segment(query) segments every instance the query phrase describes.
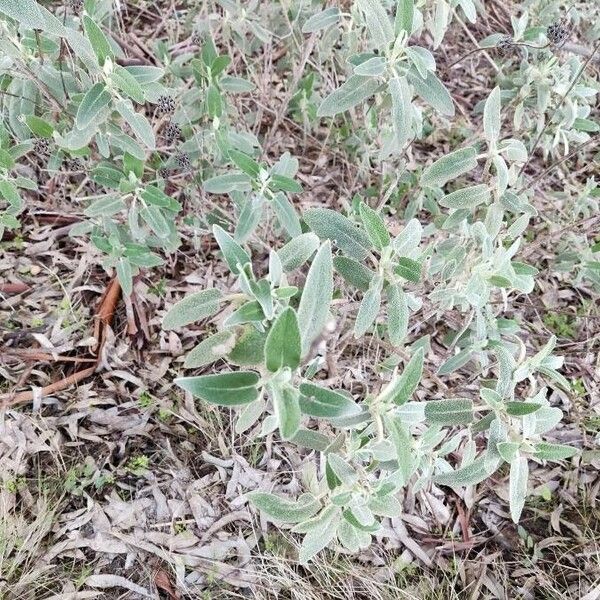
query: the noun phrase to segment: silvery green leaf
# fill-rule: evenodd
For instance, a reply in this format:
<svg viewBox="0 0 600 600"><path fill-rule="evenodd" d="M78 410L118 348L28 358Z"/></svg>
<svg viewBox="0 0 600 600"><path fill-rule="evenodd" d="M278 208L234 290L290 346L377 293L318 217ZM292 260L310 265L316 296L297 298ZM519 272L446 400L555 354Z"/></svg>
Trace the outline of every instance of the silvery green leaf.
<svg viewBox="0 0 600 600"><path fill-rule="evenodd" d="M473 0L459 0L459 3L468 20L472 23L476 22L477 15L475 5Z"/></svg>
<svg viewBox="0 0 600 600"><path fill-rule="evenodd" d="M520 162L525 162L528 157L528 151L524 144L521 140L514 139L503 140L498 147L498 151L505 155L505 156L509 161Z"/></svg>
<svg viewBox="0 0 600 600"><path fill-rule="evenodd" d="M213 234L232 273L237 274L239 273L242 267L251 261L250 257L246 251L222 228L218 225L213 225Z"/></svg>
<svg viewBox="0 0 600 600"><path fill-rule="evenodd" d="M358 480L358 475L355 469L342 458L338 454L330 453L327 458L330 467L342 484L348 487L353 487Z"/></svg>
<svg viewBox="0 0 600 600"><path fill-rule="evenodd" d="M502 346L498 346L495 350L499 368L498 377L498 381L496 386L496 390L503 399L512 396L515 384L513 380L513 374L516 364L515 360L508 350Z"/></svg>
<svg viewBox="0 0 600 600"><path fill-rule="evenodd" d="M143 86L159 81L164 74L164 69L159 67L135 65L136 66L128 66L124 68Z"/></svg>
<svg viewBox="0 0 600 600"><path fill-rule="evenodd" d="M405 77L392 77L388 83L388 87L392 101L392 121L398 147L401 148L405 145L411 135L412 123L412 108L411 101L412 93Z"/></svg>
<svg viewBox="0 0 600 600"><path fill-rule="evenodd" d="M459 487L478 484L488 477L489 473L485 466L484 457L479 457L469 464L452 471L437 474L432 480L437 484L453 487Z"/></svg>
<svg viewBox="0 0 600 600"><path fill-rule="evenodd" d="M406 337L408 330L409 309L406 295L403 290L401 284L397 283L388 285L386 290L388 298L388 333L390 341L394 346L400 346Z"/></svg>
<svg viewBox="0 0 600 600"><path fill-rule="evenodd" d="M414 447L413 440L404 424L397 417L386 415L384 418L387 430L396 450L399 474L401 477L402 485L406 485L418 466L418 458L414 453Z"/></svg>
<svg viewBox="0 0 600 600"><path fill-rule="evenodd" d="M168 330L180 327L213 315L218 311L220 302L222 295L221 291L217 289L207 289L187 296L177 303L165 314L162 324L163 329Z"/></svg>
<svg viewBox="0 0 600 600"><path fill-rule="evenodd" d="M377 56L378 57L373 57L365 61L354 67L354 74L369 77L380 77L384 72L387 65L385 58Z"/></svg>
<svg viewBox="0 0 600 600"><path fill-rule="evenodd" d="M507 230L506 234L509 239L515 239L525 232L529 223L531 217L527 213L517 218L511 225Z"/></svg>
<svg viewBox="0 0 600 600"><path fill-rule="evenodd" d="M302 234L301 224L295 209L284 193L280 192L275 194L272 201L272 205L278 221L280 225L292 239Z"/></svg>
<svg viewBox="0 0 600 600"><path fill-rule="evenodd" d="M445 196L439 200L439 204L444 207L454 209L471 209L485 202L489 201L490 197L490 191L486 183L473 186L457 190Z"/></svg>
<svg viewBox="0 0 600 600"><path fill-rule="evenodd" d="M200 342L193 350L189 352L184 363L184 368L197 368L211 363L228 354L233 348L235 341L235 335L233 331L225 329L207 337Z"/></svg>
<svg viewBox="0 0 600 600"><path fill-rule="evenodd" d="M302 266L316 251L319 246L319 239L313 232L308 232L294 237L281 248L277 252L282 264L283 271L287 273L292 271Z"/></svg>
<svg viewBox="0 0 600 600"><path fill-rule="evenodd" d="M343 256L336 256L333 260L333 264L336 271L343 277L346 282L362 291L367 291L375 274L374 272L363 264L353 259Z"/></svg>
<svg viewBox="0 0 600 600"><path fill-rule="evenodd" d="M414 7L414 0L397 0L396 6L395 23L395 28L397 33L404 31L409 36L411 35L413 27Z"/></svg>
<svg viewBox="0 0 600 600"><path fill-rule="evenodd" d="M361 408L351 399L340 393L309 383L304 383L300 385L300 391L302 395L300 399L300 405L301 409L304 414L320 418L338 418L351 416L361 413Z"/></svg>
<svg viewBox="0 0 600 600"><path fill-rule="evenodd" d="M331 7L314 14L306 21L302 27L302 33L314 33L337 23L340 17L340 11L338 7Z"/></svg>
<svg viewBox="0 0 600 600"><path fill-rule="evenodd" d="M480 395L482 399L488 406L494 410L498 410L503 407L502 398L498 392L489 388L480 388Z"/></svg>
<svg viewBox="0 0 600 600"><path fill-rule="evenodd" d="M168 238L171 232L171 230L167 221L160 208L153 205L148 205L141 208L139 212L140 216L158 238Z"/></svg>
<svg viewBox="0 0 600 600"><path fill-rule="evenodd" d="M424 170L421 179L421 185L429 187L442 187L445 183L462 175L477 167L477 150L470 146L452 152L440 158Z"/></svg>
<svg viewBox="0 0 600 600"><path fill-rule="evenodd" d="M571 391L571 384L564 376L554 369L549 368L542 366L539 368L539 372L548 377L558 384L563 390L567 391Z"/></svg>
<svg viewBox="0 0 600 600"><path fill-rule="evenodd" d="M455 112L453 99L444 85L434 73L430 72L424 80L416 69L412 68L408 73L408 80L414 88L416 93L427 103L431 105L436 111L445 116L454 116Z"/></svg>
<svg viewBox="0 0 600 600"><path fill-rule="evenodd" d="M311 230L315 233L322 239L329 239L347 255L359 261L363 261L368 255L371 249L371 243L366 233L345 216L333 210L324 208L312 208L304 211L303 216L304 220Z"/></svg>
<svg viewBox="0 0 600 600"><path fill-rule="evenodd" d="M203 187L206 192L220 194L229 193L235 191L251 191L251 185L249 177L244 173L227 173L227 174L216 176L204 181Z"/></svg>
<svg viewBox="0 0 600 600"><path fill-rule="evenodd" d="M323 517L314 523L314 524L306 534L302 543L299 554L299 562L306 565L313 557L330 543L335 537L340 519L340 509L331 505L330 510L326 509L323 512Z"/></svg>
<svg viewBox="0 0 600 600"><path fill-rule="evenodd" d="M418 46L408 46L405 50L406 54L423 79L427 77L428 72L434 72L436 68L435 60L431 52L425 48Z"/></svg>
<svg viewBox="0 0 600 600"><path fill-rule="evenodd" d="M283 367L288 367L294 371L300 364L301 342L300 331L296 314L292 307L286 307L279 315L271 327L267 336L265 344L265 361L267 369L272 372L276 372Z"/></svg>
<svg viewBox="0 0 600 600"><path fill-rule="evenodd" d="M95 200L84 210L84 214L88 217L107 216L105 217L111 216L123 210L126 206L122 199L118 196L112 195L107 195ZM10 182L0 182L1 185ZM0 192L2 192L2 188L0 186ZM6 199L6 194L2 194Z"/></svg>
<svg viewBox="0 0 600 600"><path fill-rule="evenodd" d="M314 258L308 273L298 309L298 321L300 326L302 341L302 355L305 356L314 340L321 332L327 320L333 293L333 268L330 241L325 241Z"/></svg>
<svg viewBox="0 0 600 600"><path fill-rule="evenodd" d="M517 442L501 442L496 445L499 454L504 461L510 463L518 457L520 448L521 448L521 443Z"/></svg>
<svg viewBox="0 0 600 600"><path fill-rule="evenodd" d="M331 440L325 435L314 430L304 429L300 428L296 433L291 440L294 444L318 451L323 452L327 449L331 442Z"/></svg>
<svg viewBox="0 0 600 600"><path fill-rule="evenodd" d="M541 442L534 445L534 456L540 459L554 461L566 459L571 457L577 454L578 450L572 446L542 442Z"/></svg>
<svg viewBox="0 0 600 600"><path fill-rule="evenodd" d="M283 440L289 440L293 438L299 430L301 415L299 404L299 391L286 384L280 386L275 383L269 387L272 389L272 398L274 413L277 418L280 434Z"/></svg>
<svg viewBox="0 0 600 600"><path fill-rule="evenodd" d="M505 403L506 410L509 415L518 417L527 415L538 411L541 407L540 403L534 402L510 401Z"/></svg>
<svg viewBox="0 0 600 600"><path fill-rule="evenodd" d="M382 3L378 0L358 0L358 6L363 11L366 23L370 33L371 39L378 48L383 49L387 47L394 39L394 31L389 17Z"/></svg>
<svg viewBox="0 0 600 600"><path fill-rule="evenodd" d="M563 414L560 408L544 406L535 413L535 434L541 435L551 430L561 421Z"/></svg>
<svg viewBox="0 0 600 600"><path fill-rule="evenodd" d="M259 394L257 386L259 382L259 375L252 371L238 371L211 375L177 378L174 383L194 396L202 399L212 404L223 406L234 406L247 404L257 399Z"/></svg>
<svg viewBox="0 0 600 600"><path fill-rule="evenodd" d="M485 103L484 108L483 119L484 131L486 139L489 143L494 144L498 141L500 135L501 125L501 94L500 89L497 85L489 95Z"/></svg>
<svg viewBox="0 0 600 600"><path fill-rule="evenodd" d="M414 425L421 423L425 420L425 415L424 411L425 407L425 402L418 402L410 401L396 409L395 413L402 423L406 424L407 426Z"/></svg>
<svg viewBox="0 0 600 600"><path fill-rule="evenodd" d="M397 498L390 494L382 497L373 497L368 501L368 506L374 515L385 517L398 517L402 512L402 507Z"/></svg>
<svg viewBox="0 0 600 600"><path fill-rule="evenodd" d="M352 553L355 553L362 549L367 548L371 542L371 534L356 527L344 518L340 523L337 532L337 536L341 544Z"/></svg>
<svg viewBox="0 0 600 600"><path fill-rule="evenodd" d="M96 83L87 91L78 108L76 118L76 125L78 129L86 129L102 111L106 107L111 103L112 99L111 94L108 92L104 83Z"/></svg>
<svg viewBox="0 0 600 600"><path fill-rule="evenodd" d="M473 404L471 400L463 398L455 398L436 401L428 401L425 405L425 418L428 423L443 425L465 425L473 422Z"/></svg>
<svg viewBox="0 0 600 600"><path fill-rule="evenodd" d="M239 243L245 243L254 232L263 217L263 211L264 201L262 197L258 196L251 196L246 202L240 212L234 232L234 239Z"/></svg>
<svg viewBox="0 0 600 600"><path fill-rule="evenodd" d="M411 256L417 250L422 238L423 228L421 224L418 220L413 218L408 222L403 230L396 237L393 242L394 250L397 256Z"/></svg>
<svg viewBox="0 0 600 600"><path fill-rule="evenodd" d="M354 328L354 338L362 337L373 325L379 313L381 302L381 292L383 281L381 276L377 275L371 280L370 287L364 295L359 307Z"/></svg>
<svg viewBox="0 0 600 600"><path fill-rule="evenodd" d="M245 494L252 504L272 520L284 523L299 523L312 517L320 508L320 502L310 494L304 494L297 500L292 501L269 493L256 491Z"/></svg>
<svg viewBox="0 0 600 600"><path fill-rule="evenodd" d="M516 457L510 464L509 491L509 500L510 512L513 522L518 523L521 514L524 506L527 493L528 469L528 461L526 457Z"/></svg>
<svg viewBox="0 0 600 600"><path fill-rule="evenodd" d="M417 283L421 280L421 263L407 257L399 257L395 266L394 271L396 274L409 281Z"/></svg>
<svg viewBox="0 0 600 600"><path fill-rule="evenodd" d="M84 14L83 17L83 24L86 36L90 42L99 62L100 66L104 65L105 60L108 58L114 59L114 55L111 47L105 35L100 28L88 15Z"/></svg>
<svg viewBox="0 0 600 600"><path fill-rule="evenodd" d="M121 99L116 102L115 107L124 120L131 128L133 132L150 150L154 150L155 146L155 135L151 125L146 117L139 112L135 111L130 100Z"/></svg>
<svg viewBox="0 0 600 600"><path fill-rule="evenodd" d="M424 350L420 347L414 354L404 369L401 375L394 374L392 379L379 395L379 402L386 403L392 402L399 406L407 402L410 398L418 386L422 375L424 362Z"/></svg>
<svg viewBox="0 0 600 600"><path fill-rule="evenodd" d="M223 90L232 93L245 93L254 90L255 86L253 83L245 79L238 77L228 76L224 76L219 80L219 84Z"/></svg>
<svg viewBox="0 0 600 600"><path fill-rule="evenodd" d="M258 399L244 406L239 412L235 422L235 428L234 426L235 433L240 434L245 432L255 424L263 413L266 407L266 401L261 395Z"/></svg>
<svg viewBox="0 0 600 600"><path fill-rule="evenodd" d="M129 261L124 258L120 258L116 265L116 273L124 295L128 296L131 295L133 288L133 274L131 264Z"/></svg>
<svg viewBox="0 0 600 600"><path fill-rule="evenodd" d="M341 113L368 99L376 92L380 85L377 79L370 77L357 75L352 75L344 84L335 90L326 97L318 108L317 113L317 117L332 116Z"/></svg>

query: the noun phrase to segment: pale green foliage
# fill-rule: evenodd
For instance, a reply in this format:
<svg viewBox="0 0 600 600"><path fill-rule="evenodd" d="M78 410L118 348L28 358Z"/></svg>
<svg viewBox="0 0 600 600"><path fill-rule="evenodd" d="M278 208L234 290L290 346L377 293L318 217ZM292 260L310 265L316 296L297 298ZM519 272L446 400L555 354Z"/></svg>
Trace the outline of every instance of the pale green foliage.
<svg viewBox="0 0 600 600"><path fill-rule="evenodd" d="M120 66L121 50L109 36L111 16L88 1L82 18L60 20L33 0L0 3L4 84L8 95L2 109L7 124L0 137L0 231L16 228L23 208L20 189L36 189L37 184L16 173L14 164L40 139L52 140L54 168L68 157L90 157L89 177L101 191L85 200L86 221L75 229L104 254L103 265L115 271L126 294L132 293L139 270L157 266L180 246L179 226L189 239L212 234L217 244L212 249L231 274L167 307L161 325L170 332L202 320L202 335L182 366L200 374L174 379L180 389L211 404L228 407L235 418L234 432L254 439L273 434L323 456L306 493L294 500L258 490L246 496L266 517L304 535L299 557L306 562L328 545L338 543L354 553L368 546L385 519L402 513L397 492L409 485L414 493L429 486L472 487L494 474L505 461L511 466L508 484L511 517L517 522L526 503L529 460L568 460L575 449L542 440L561 420L561 410L548 404L548 386L568 389L553 337L534 355L525 348L518 325L502 317L502 305L534 289L537 270L520 257L531 219L538 215L522 169L536 149L536 135L546 155L587 140L599 125L590 116L598 83L569 86L581 63L576 59L563 61L530 44L524 58L505 70L469 116L478 126L456 144L434 152L423 161L406 158L407 149L431 129L456 133L455 103L431 50L415 43L430 38L437 49L455 15L474 23L482 2L356 0L349 9L308 5L273 8L273 24L254 11L228 2L220 47L236 47L253 73L255 52L275 34L279 40L314 36L315 49L290 93L285 115L319 137L325 123L344 151L356 144L357 173L378 158L377 183L377 194L320 207L318 195L309 198L312 207L300 211L299 160L286 151L276 162L249 126L250 114L238 114L243 103L229 102L229 95L252 92L252 82L227 73L232 57L219 54L208 21L199 46L180 56L162 56L154 66ZM331 350L328 323L341 340L355 335L378 361L358 387L332 389L325 381L323 348ZM464 319L440 356L428 335L414 339L424 307L434 323L450 311ZM177 223L182 207L169 193L163 168L191 178L203 201ZM166 111L182 131L178 158L162 154L157 123L146 117L146 107ZM466 364L476 374L460 392L444 392L444 386L420 385L425 376L455 383ZM535 41L544 36L525 12L513 22L515 40ZM600 285L596 245L585 252L580 273ZM35 45L20 41L34 29L48 49L43 61ZM43 95L29 73L37 71L52 100ZM390 199L406 181L406 204ZM64 59L60 44L66 43L76 58ZM598 188L592 181L583 195L590 199ZM557 95L569 92L554 114ZM214 204L228 209L204 210L217 194ZM597 211L597 201L589 201L586 210ZM60 116L54 103L69 108ZM338 39L342 50L330 54Z"/></svg>

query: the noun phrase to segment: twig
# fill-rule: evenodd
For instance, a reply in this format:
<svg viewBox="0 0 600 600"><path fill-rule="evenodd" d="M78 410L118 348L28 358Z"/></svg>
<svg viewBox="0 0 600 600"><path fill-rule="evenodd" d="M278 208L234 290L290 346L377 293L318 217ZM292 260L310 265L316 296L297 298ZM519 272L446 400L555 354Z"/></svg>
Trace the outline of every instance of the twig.
<svg viewBox="0 0 600 600"><path fill-rule="evenodd" d="M101 351L106 339L106 331L112 322L121 290L118 280L116 276L110 283L101 299L95 318L94 335L98 341L92 352L94 365L78 371L69 376L42 388L38 392L42 397L47 396L70 387L86 379L95 373L100 362ZM33 391L26 391L15 394L11 393L0 396L0 409L32 401L35 395Z"/></svg>

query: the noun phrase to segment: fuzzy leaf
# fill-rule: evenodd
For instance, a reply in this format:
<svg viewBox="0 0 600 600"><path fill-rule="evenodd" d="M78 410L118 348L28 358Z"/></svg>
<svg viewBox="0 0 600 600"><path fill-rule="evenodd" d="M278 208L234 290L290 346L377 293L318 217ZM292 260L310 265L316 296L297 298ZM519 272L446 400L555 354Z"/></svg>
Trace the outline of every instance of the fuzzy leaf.
<svg viewBox="0 0 600 600"><path fill-rule="evenodd" d="M352 75L345 83L327 96L320 105L317 112L318 117L334 116L347 110L369 98L376 92L380 85L376 78L358 75Z"/></svg>
<svg viewBox="0 0 600 600"><path fill-rule="evenodd" d="M302 356L306 355L313 341L321 332L327 320L333 293L333 271L331 249L331 244L327 241L321 247L314 258L308 273L298 309L298 319L302 341Z"/></svg>
<svg viewBox="0 0 600 600"><path fill-rule="evenodd" d="M302 395L300 399L300 406L303 413L307 415L322 418L337 418L355 415L360 413L361 409L354 401L342 394L310 383L304 383L300 385L300 391Z"/></svg>
<svg viewBox="0 0 600 600"><path fill-rule="evenodd" d="M288 367L294 371L300 364L301 346L301 339L297 316L293 308L287 307L280 314L273 324L267 336L265 344L265 358L267 369L272 372L276 372L283 367Z"/></svg>
<svg viewBox="0 0 600 600"><path fill-rule="evenodd" d="M330 209L322 208L312 208L305 211L303 215L304 220L313 232L322 239L328 239L335 243L345 254L359 261L363 261L368 255L371 249L371 244L367 235L346 217L337 212Z"/></svg>
<svg viewBox="0 0 600 600"><path fill-rule="evenodd" d="M473 147L466 147L447 154L438 159L424 170L421 179L421 185L428 187L442 187L449 181L454 179L472 170L477 167L477 150Z"/></svg>
<svg viewBox="0 0 600 600"><path fill-rule="evenodd" d="M259 380L258 374L252 371L238 371L236 372L224 373L192 377L176 378L174 383L194 396L202 399L212 404L223 406L234 406L247 404L257 399L259 392L257 387Z"/></svg>
<svg viewBox="0 0 600 600"><path fill-rule="evenodd" d="M487 185L481 184L466 188L460 189L448 194L439 200L439 204L444 207L454 209L471 209L485 202L488 202L490 198L490 191Z"/></svg>
<svg viewBox="0 0 600 600"><path fill-rule="evenodd" d="M245 495L253 505L273 520L284 523L298 523L310 518L319 510L320 506L318 500L309 494L305 494L298 499L291 501L269 493L257 491L253 491Z"/></svg>
<svg viewBox="0 0 600 600"><path fill-rule="evenodd" d="M166 314L163 319L162 326L165 330L175 329L213 315L219 310L219 304L222 294L220 290L216 289L207 289L187 296L173 306Z"/></svg>
<svg viewBox="0 0 600 600"><path fill-rule="evenodd" d="M428 423L442 425L467 425L473 421L473 404L471 400L462 398L449 399L436 401L428 401L425 405L425 418Z"/></svg>

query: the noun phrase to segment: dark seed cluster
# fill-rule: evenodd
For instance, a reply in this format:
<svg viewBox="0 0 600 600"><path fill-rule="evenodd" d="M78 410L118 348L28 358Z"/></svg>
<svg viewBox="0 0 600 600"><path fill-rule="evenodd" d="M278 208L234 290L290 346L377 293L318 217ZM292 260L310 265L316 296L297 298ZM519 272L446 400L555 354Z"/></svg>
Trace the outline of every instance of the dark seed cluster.
<svg viewBox="0 0 600 600"><path fill-rule="evenodd" d="M40 138L35 140L33 147L33 150L36 155L44 157L50 155L51 145L49 140L44 138Z"/></svg>
<svg viewBox="0 0 600 600"><path fill-rule="evenodd" d="M556 22L551 25L547 28L546 34L551 44L555 46L561 46L569 37L570 33L568 28L565 22L561 21L562 22Z"/></svg>
<svg viewBox="0 0 600 600"><path fill-rule="evenodd" d="M191 37L190 40L192 44L199 45L201 44L201 36L198 32L194 32Z"/></svg>
<svg viewBox="0 0 600 600"><path fill-rule="evenodd" d="M498 41L496 45L496 49L499 55L503 56L507 56L515 52L517 46L511 36L504 36Z"/></svg>
<svg viewBox="0 0 600 600"><path fill-rule="evenodd" d="M159 169L158 173L161 178L166 180L169 176L169 169L168 169L164 167Z"/></svg>
<svg viewBox="0 0 600 600"><path fill-rule="evenodd" d="M191 162L189 156L185 153L178 153L175 158L176 162L181 169L184 170L189 170L191 167Z"/></svg>
<svg viewBox="0 0 600 600"><path fill-rule="evenodd" d="M169 121L165 128L163 133L165 140L168 144L172 144L172 143L180 138L182 134L182 130L178 124L172 121Z"/></svg>
<svg viewBox="0 0 600 600"><path fill-rule="evenodd" d="M163 114L172 114L175 110L176 106L175 104L175 100L170 96L165 95L161 95L158 99L158 111Z"/></svg>
<svg viewBox="0 0 600 600"><path fill-rule="evenodd" d="M83 10L84 4L84 0L69 0L68 3L73 13L77 14L79 13Z"/></svg>
<svg viewBox="0 0 600 600"><path fill-rule="evenodd" d="M84 165L83 161L79 158L78 157L69 158L66 162L67 169L70 171L74 171L74 172L83 170Z"/></svg>

